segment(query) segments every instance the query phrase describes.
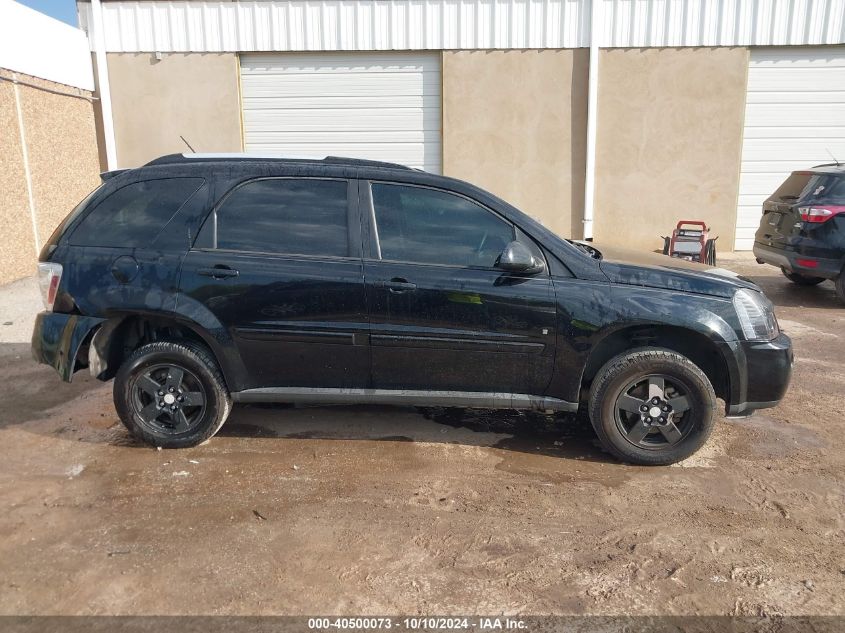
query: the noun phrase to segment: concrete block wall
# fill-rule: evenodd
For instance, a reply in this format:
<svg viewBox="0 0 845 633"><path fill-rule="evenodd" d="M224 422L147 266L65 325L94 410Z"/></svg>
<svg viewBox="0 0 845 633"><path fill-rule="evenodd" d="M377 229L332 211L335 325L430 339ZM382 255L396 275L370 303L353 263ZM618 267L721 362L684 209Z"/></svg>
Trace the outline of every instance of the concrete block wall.
<svg viewBox="0 0 845 633"><path fill-rule="evenodd" d="M0 285L35 274L38 251L55 228L80 200L98 185L100 168L95 130L92 94L87 91L0 68L0 205Z"/></svg>

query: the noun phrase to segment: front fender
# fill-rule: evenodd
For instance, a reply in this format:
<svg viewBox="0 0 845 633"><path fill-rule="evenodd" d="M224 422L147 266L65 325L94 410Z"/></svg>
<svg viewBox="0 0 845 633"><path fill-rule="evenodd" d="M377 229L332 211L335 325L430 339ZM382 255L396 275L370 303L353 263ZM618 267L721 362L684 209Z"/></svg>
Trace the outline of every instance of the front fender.
<svg viewBox="0 0 845 633"><path fill-rule="evenodd" d="M729 354L731 345L737 341L735 309L729 299L636 286L618 284L614 285L564 278L554 278L558 307L558 331L555 373L546 394L574 402L580 398L585 372L600 359L605 360L606 343L628 330L669 327L677 331L686 330L707 340L724 360L731 390L737 384L739 369L735 359Z"/></svg>
<svg viewBox="0 0 845 633"><path fill-rule="evenodd" d="M64 381L71 382L73 373L76 369L76 359L82 345L93 331L103 323L106 319L94 317L46 312L42 312L37 315L33 332L31 344L33 357L37 362L51 366L56 370Z"/></svg>

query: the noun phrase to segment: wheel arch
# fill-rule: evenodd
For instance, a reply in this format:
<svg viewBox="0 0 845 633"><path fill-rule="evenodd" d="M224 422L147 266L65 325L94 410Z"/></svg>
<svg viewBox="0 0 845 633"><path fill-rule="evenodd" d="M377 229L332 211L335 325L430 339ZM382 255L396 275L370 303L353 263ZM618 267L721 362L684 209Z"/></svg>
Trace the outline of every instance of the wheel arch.
<svg viewBox="0 0 845 633"><path fill-rule="evenodd" d="M176 314L144 313L115 314L99 327L90 343L89 356L91 374L100 380L110 380L115 376L120 366L136 349L150 342L167 340L192 342L208 349L220 369L227 387L230 391L238 389L243 372L240 358L230 341L222 341L212 336L200 325Z"/></svg>
<svg viewBox="0 0 845 633"><path fill-rule="evenodd" d="M591 351L584 368L581 381L581 394L587 393L599 370L610 360L623 352L645 347L654 347L668 349L686 357L703 371L712 385L717 396L727 402L731 400L731 387L727 362L718 344L712 339L699 331L679 326L656 324L640 324L623 328L610 333L599 341Z"/></svg>

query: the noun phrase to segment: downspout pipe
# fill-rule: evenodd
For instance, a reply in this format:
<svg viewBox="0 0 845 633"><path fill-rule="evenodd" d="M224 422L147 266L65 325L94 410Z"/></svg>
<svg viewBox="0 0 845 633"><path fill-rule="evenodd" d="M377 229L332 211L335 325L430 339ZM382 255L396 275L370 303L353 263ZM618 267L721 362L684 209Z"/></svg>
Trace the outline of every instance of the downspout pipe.
<svg viewBox="0 0 845 633"><path fill-rule="evenodd" d="M596 145L597 131L598 77L599 67L599 16L601 0L590 0L590 35L589 58L586 159L583 226L583 238L589 241L593 239L595 183Z"/></svg>
<svg viewBox="0 0 845 633"><path fill-rule="evenodd" d="M104 136L107 171L117 170L117 157L108 71L107 58L105 47L105 34L102 8L100 0L91 0L92 19L89 28L89 35L95 56L96 61L97 89L99 96Z"/></svg>

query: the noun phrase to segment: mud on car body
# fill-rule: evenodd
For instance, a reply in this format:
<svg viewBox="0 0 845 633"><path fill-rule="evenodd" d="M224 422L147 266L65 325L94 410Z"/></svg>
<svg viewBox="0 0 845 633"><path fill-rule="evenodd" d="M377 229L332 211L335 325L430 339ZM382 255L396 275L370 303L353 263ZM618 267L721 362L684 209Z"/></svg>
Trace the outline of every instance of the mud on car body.
<svg viewBox="0 0 845 633"><path fill-rule="evenodd" d="M776 405L788 386L792 361L791 341L779 331L772 306L755 284L724 271L654 255L628 253L566 241L497 197L467 183L390 164L349 159L299 160L176 155L159 158L143 167L112 174L58 228L41 254L40 272L47 310L39 315L31 343L36 360L53 366L65 381L85 366L100 380L114 379L114 402L122 421L135 436L163 448L195 445L215 434L236 402L357 403L523 409L570 412L585 407L604 447L623 461L666 465L694 453L710 435L718 397L730 416Z"/></svg>

